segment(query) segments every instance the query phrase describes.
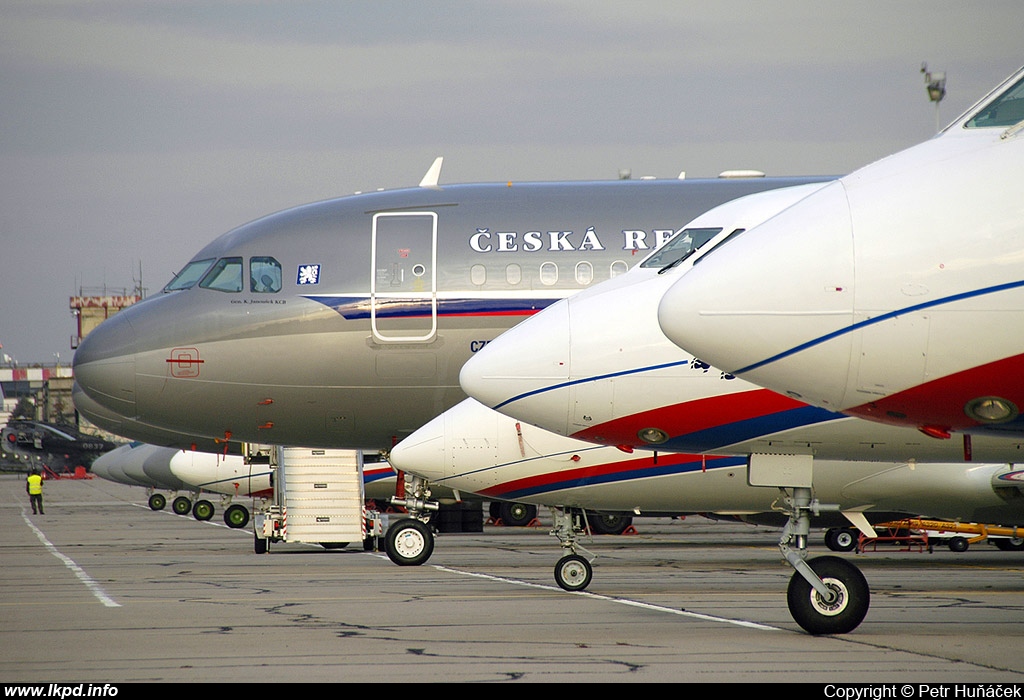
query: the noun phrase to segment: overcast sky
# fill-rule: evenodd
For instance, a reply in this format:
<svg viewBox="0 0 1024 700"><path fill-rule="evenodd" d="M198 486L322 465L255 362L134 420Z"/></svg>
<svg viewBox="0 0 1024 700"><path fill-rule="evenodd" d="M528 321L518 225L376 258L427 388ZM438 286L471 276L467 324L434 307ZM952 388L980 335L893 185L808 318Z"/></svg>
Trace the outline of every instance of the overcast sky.
<svg viewBox="0 0 1024 700"><path fill-rule="evenodd" d="M1023 63L1024 1L961 2L867 1L694 2L674 0L297 1L0 0L0 344L19 364L69 362L75 324L67 302L73 294L130 291L140 279L154 293L204 244L237 225L283 208L363 190L416 185L436 155L445 156L441 182L614 179L626 168L636 177L706 177L731 168L756 168L773 175L841 174L932 136L937 114L926 93L920 64L947 73L947 96L938 109L943 126Z"/></svg>

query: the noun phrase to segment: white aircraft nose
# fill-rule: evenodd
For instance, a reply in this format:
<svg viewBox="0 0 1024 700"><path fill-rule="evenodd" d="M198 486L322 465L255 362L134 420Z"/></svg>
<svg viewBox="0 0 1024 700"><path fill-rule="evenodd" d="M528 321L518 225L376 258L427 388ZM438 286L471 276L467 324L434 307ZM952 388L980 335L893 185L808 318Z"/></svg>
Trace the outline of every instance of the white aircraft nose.
<svg viewBox="0 0 1024 700"><path fill-rule="evenodd" d="M412 474L436 482L441 480L449 474L445 435L445 414L435 418L395 445L388 454L388 461L394 469Z"/></svg>
<svg viewBox="0 0 1024 700"><path fill-rule="evenodd" d="M799 377L802 388L808 386L807 374L827 353L843 358L843 368L849 356L849 337L838 333L850 326L853 306L853 258L851 217L843 185L836 181L710 253L693 266L663 295L658 308L658 320L664 334L675 344L718 368L784 392L792 375ZM814 381L826 405L846 383L822 376ZM771 373L772 382L758 381L767 367Z"/></svg>
<svg viewBox="0 0 1024 700"><path fill-rule="evenodd" d="M522 412L529 402L538 403L549 397L549 390L567 381L569 377L570 338L568 301L562 300L506 331L482 349L463 366L460 376L460 383L464 391L479 402L504 413L530 420ZM565 415L564 397L559 407L559 414Z"/></svg>

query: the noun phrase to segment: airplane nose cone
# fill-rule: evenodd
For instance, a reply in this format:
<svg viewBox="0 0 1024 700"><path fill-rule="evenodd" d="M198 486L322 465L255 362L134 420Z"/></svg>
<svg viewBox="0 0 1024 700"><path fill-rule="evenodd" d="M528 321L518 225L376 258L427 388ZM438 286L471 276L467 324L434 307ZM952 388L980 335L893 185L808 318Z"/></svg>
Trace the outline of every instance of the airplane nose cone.
<svg viewBox="0 0 1024 700"><path fill-rule="evenodd" d="M90 468L90 472L97 477L106 480L112 480L110 474L110 464L119 457L121 448L100 456L94 461Z"/></svg>
<svg viewBox="0 0 1024 700"><path fill-rule="evenodd" d="M143 473L149 478L164 488L179 490L188 489L191 482L187 482L174 473L170 461L173 455L181 451L175 451L170 448L164 448L146 444L146 451L143 455L142 462Z"/></svg>
<svg viewBox="0 0 1024 700"><path fill-rule="evenodd" d="M161 459L166 462L167 471L182 483L194 487L207 485L214 480L219 466L228 460L225 456L188 450L163 450Z"/></svg>
<svg viewBox="0 0 1024 700"><path fill-rule="evenodd" d="M480 402L503 413L530 420L522 411L545 399L545 389L562 384L569 379L570 339L569 312L567 301L562 300L506 331L483 348L464 365L460 374L460 384L466 393ZM566 411L563 404L559 409L562 414Z"/></svg>
<svg viewBox="0 0 1024 700"><path fill-rule="evenodd" d="M394 469L409 473L436 482L440 481L449 473L445 439L445 416L441 415L435 418L395 445L389 453L388 460Z"/></svg>
<svg viewBox="0 0 1024 700"><path fill-rule="evenodd" d="M658 321L663 332L673 343L714 366L783 392L794 374L806 388L806 367L800 367L811 355L818 359L822 352L849 353L848 338L840 338L823 351L823 342L851 324L853 301L853 254L850 210L842 182L832 183L710 253L669 288L658 305ZM764 372L770 369L772 381L762 381Z"/></svg>
<svg viewBox="0 0 1024 700"><path fill-rule="evenodd" d="M75 379L82 392L102 407L122 416L132 417L136 415L135 368L136 334L130 322L128 312L123 311L106 320L87 335L75 352L73 367Z"/></svg>

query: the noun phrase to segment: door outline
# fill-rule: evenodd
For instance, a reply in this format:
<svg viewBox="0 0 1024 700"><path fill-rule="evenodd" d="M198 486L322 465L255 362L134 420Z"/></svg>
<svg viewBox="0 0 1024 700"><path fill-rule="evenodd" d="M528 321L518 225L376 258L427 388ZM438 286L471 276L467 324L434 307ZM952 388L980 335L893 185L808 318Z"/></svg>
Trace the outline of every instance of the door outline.
<svg viewBox="0 0 1024 700"><path fill-rule="evenodd" d="M373 215L371 243L370 313L372 335L375 340L386 343L399 342L423 342L432 340L436 336L437 324L437 277L436 268L437 246L437 213L430 211L410 211L406 212L378 212ZM418 275L417 277L429 277L429 290L406 290L392 291L378 288L379 272L379 265L398 265L394 250L390 250L385 246L378 248L379 226L381 221L399 217L415 217L428 218L430 223L429 230L429 274ZM430 328L424 335L387 335L378 327L377 312L385 303L402 301L412 303L419 301L429 301L430 311ZM416 231L416 236L427 233L425 229ZM412 267L422 266L422 263L414 263ZM401 271L404 281L404 267Z"/></svg>

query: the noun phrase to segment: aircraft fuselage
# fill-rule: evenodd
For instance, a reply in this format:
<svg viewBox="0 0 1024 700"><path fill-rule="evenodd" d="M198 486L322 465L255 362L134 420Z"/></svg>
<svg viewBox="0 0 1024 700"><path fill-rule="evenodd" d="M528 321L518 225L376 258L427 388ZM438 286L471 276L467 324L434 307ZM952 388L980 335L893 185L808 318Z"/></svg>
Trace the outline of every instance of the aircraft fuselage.
<svg viewBox="0 0 1024 700"><path fill-rule="evenodd" d="M465 397L457 380L462 363L507 328L558 299L626 271L636 260L700 213L724 201L756 191L828 178L742 179L462 185L363 194L297 207L253 221L219 237L199 252L167 289L117 314L91 333L76 351L75 374L79 389L97 404L97 423L129 438L152 439L152 434L133 435L133 425L181 433L180 446L187 447L194 436L273 444L362 449L384 449Z"/></svg>

